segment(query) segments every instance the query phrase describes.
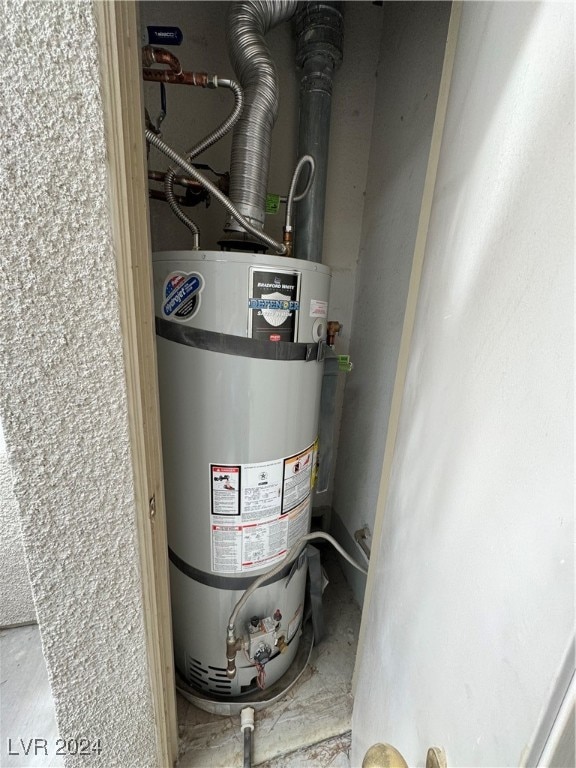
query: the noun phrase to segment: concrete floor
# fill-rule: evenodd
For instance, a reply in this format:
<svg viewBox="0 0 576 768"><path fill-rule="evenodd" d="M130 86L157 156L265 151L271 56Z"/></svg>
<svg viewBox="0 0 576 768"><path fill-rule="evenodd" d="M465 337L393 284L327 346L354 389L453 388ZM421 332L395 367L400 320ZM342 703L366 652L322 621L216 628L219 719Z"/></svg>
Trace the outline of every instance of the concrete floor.
<svg viewBox="0 0 576 768"><path fill-rule="evenodd" d="M349 768L350 735L352 704L351 683L360 619L360 612L345 581L335 555L329 550L324 550L322 560L330 581L324 593L324 614L326 637L318 647L313 649L309 665L299 680L286 696L256 714L256 728L254 738L254 765L260 768ZM0 630L0 767L5 768L61 768L65 758L56 756L57 729L52 699L37 625ZM178 768L231 768L242 765L243 744L239 726L239 717L222 717L201 711L179 695L178 706L180 753ZM44 754L43 742L30 743L30 739L46 739L48 755Z"/></svg>
<svg viewBox="0 0 576 768"><path fill-rule="evenodd" d="M37 624L0 630L0 767L5 768L59 768L64 765L64 757L56 756L58 735L52 698Z"/></svg>

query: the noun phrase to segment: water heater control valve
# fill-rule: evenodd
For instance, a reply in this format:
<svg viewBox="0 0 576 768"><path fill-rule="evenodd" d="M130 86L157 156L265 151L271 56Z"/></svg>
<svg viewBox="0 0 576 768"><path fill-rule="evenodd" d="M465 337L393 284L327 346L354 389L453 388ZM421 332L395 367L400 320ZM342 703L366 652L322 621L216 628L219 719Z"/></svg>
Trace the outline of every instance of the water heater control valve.
<svg viewBox="0 0 576 768"><path fill-rule="evenodd" d="M247 626L248 630L248 657L257 663L264 665L271 657L274 649L278 642L278 636L279 622L272 617L268 617L255 621L256 617L252 617Z"/></svg>
<svg viewBox="0 0 576 768"><path fill-rule="evenodd" d="M266 664L270 659L272 655L272 650L270 646L262 642L254 653L252 657L255 662L262 665Z"/></svg>

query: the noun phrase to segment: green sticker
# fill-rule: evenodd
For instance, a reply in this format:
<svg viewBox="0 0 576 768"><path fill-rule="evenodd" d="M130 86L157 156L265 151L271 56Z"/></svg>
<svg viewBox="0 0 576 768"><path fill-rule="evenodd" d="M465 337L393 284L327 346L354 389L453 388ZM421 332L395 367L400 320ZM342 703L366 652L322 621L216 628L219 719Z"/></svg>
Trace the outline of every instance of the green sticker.
<svg viewBox="0 0 576 768"><path fill-rule="evenodd" d="M280 208L280 196L275 194L267 194L266 199L266 214L277 214Z"/></svg>

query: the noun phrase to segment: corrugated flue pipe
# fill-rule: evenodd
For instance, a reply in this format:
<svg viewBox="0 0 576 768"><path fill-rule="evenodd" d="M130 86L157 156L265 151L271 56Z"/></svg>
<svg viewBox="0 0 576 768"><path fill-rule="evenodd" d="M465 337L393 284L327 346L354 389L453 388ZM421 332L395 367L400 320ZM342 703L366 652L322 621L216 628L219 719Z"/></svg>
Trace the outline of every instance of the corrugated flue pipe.
<svg viewBox="0 0 576 768"><path fill-rule="evenodd" d="M340 2L309 2L300 4L296 17L297 41L297 64L301 69L299 135L298 156L313 155L316 165L314 184L306 198L298 204L295 215L294 240L294 257L318 262L322 260L323 235L331 110L333 74L342 62L344 25Z"/></svg>
<svg viewBox="0 0 576 768"><path fill-rule="evenodd" d="M233 135L230 174L230 198L239 211L259 230L264 225L272 130L276 119L279 101L277 71L264 38L267 31L292 17L296 10L298 3L294 1L276 0L265 2L261 0L231 2L227 23L227 37L229 54L236 76L244 90L245 103L242 115L235 127ZM237 221L230 217L226 224L226 230L243 231Z"/></svg>

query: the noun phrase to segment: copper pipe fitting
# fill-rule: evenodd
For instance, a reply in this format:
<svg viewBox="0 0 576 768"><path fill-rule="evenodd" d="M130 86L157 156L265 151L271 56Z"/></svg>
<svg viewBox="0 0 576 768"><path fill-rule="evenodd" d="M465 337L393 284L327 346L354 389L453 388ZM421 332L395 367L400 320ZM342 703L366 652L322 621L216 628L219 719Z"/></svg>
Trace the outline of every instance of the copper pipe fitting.
<svg viewBox="0 0 576 768"><path fill-rule="evenodd" d="M227 638L226 649L227 663L226 674L229 679L233 679L236 675L236 655L241 646L241 642L240 638L236 638L235 635L234 629L229 627L227 631Z"/></svg>
<svg viewBox="0 0 576 768"><path fill-rule="evenodd" d="M174 179L174 184L190 188L198 191L203 189L202 185L198 182L188 177L177 175ZM165 179L166 173L160 171L148 170L148 179L154 181L163 183Z"/></svg>
<svg viewBox="0 0 576 768"><path fill-rule="evenodd" d="M202 72L181 72L177 73L171 70L167 70L143 68L143 77L144 81L162 82L174 84L180 84L206 87L214 84L214 78L209 77L208 73Z"/></svg>
<svg viewBox="0 0 576 768"><path fill-rule="evenodd" d="M144 46L142 50L142 59L144 67L149 67L153 64L166 64L175 74L182 74L182 67L177 57L165 49L151 46Z"/></svg>
<svg viewBox="0 0 576 768"><path fill-rule="evenodd" d="M189 188L195 192L199 192L204 189L202 184L187 176L178 175L174 177L174 184ZM216 181L216 185L224 194L228 195L229 189L229 174L221 174ZM148 180L163 183L165 179L166 173L164 172L149 170L148 173Z"/></svg>
<svg viewBox="0 0 576 768"><path fill-rule="evenodd" d="M283 243L286 248L286 257L292 257L293 241L293 234L291 229L287 230L284 226L283 231Z"/></svg>
<svg viewBox="0 0 576 768"><path fill-rule="evenodd" d="M327 346L333 346L335 341L335 336L340 333L342 329L342 325L337 321L328 321L327 326Z"/></svg>
<svg viewBox="0 0 576 768"><path fill-rule="evenodd" d="M191 85L205 87L211 84L215 87L216 83L214 77L210 78L206 72L183 72L182 67L177 57L170 52L162 48L158 48L151 46L144 46L142 50L143 74L143 79L149 81ZM154 64L165 64L169 69L153 69L149 68Z"/></svg>

